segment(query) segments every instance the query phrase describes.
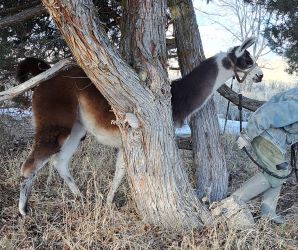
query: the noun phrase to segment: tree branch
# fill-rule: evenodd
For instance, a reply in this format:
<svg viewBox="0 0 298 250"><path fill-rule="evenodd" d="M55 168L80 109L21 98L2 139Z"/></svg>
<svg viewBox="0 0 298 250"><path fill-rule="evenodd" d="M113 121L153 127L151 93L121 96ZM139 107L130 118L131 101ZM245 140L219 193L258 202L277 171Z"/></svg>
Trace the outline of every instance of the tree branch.
<svg viewBox="0 0 298 250"><path fill-rule="evenodd" d="M230 101L234 104L238 106L239 106L239 98L237 93L235 92L225 84L223 86L218 89L219 94ZM261 101L253 99L248 98L244 96L243 95L242 103L242 107L251 111L254 111L262 105L264 104L264 101Z"/></svg>
<svg viewBox="0 0 298 250"><path fill-rule="evenodd" d="M5 8L1 9L0 14L2 16L10 15L10 16L14 14L29 8L34 7L35 7L40 4L40 1L39 0L25 4L14 6L15 7Z"/></svg>
<svg viewBox="0 0 298 250"><path fill-rule="evenodd" d="M191 137L182 137L176 136L176 142L178 146L179 149L184 150L191 150L193 149L192 144L192 142Z"/></svg>
<svg viewBox="0 0 298 250"><path fill-rule="evenodd" d="M74 65L75 64L73 60L69 59L65 59L57 63L52 67L44 72L36 76L17 86L9 89L0 93L0 101L4 101L10 99L11 99L34 87L40 83L51 78L55 76L60 72Z"/></svg>
<svg viewBox="0 0 298 250"><path fill-rule="evenodd" d="M31 18L42 14L47 13L45 8L41 5L38 5L38 6L25 10L12 16L10 16L0 19L0 28L3 28L13 24L19 23L26 20Z"/></svg>
<svg viewBox="0 0 298 250"><path fill-rule="evenodd" d="M167 37L166 42L167 49L175 49L176 47L176 43L175 38L168 38Z"/></svg>

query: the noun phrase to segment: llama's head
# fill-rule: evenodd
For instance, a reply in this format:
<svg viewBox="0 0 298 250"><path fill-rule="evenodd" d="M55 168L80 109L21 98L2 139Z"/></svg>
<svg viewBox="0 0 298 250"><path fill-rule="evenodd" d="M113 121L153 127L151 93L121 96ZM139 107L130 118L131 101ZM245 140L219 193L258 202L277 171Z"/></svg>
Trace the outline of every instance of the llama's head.
<svg viewBox="0 0 298 250"><path fill-rule="evenodd" d="M236 46L229 49L227 53L227 58L224 64L224 67L228 68L233 70L236 76L237 77L238 77L238 73L244 73L245 75L253 71L254 72L254 76L252 78L254 82L259 82L262 80L263 76L262 70L258 67L255 60L251 54L247 51L248 48L253 45L256 41L255 37L250 37L245 40L240 46Z"/></svg>

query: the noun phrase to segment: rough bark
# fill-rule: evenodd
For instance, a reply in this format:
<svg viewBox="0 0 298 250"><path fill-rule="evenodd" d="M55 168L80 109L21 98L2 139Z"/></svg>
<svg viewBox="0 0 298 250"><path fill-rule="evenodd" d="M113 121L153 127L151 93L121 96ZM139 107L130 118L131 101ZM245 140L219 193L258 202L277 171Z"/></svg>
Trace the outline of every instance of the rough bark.
<svg viewBox="0 0 298 250"><path fill-rule="evenodd" d="M192 2L191 0L182 1L174 0L168 0L170 12L174 27L175 38L178 56L178 60L182 76L185 75L191 71L203 60L205 59L202 44L198 27L196 20Z"/></svg>
<svg viewBox="0 0 298 250"><path fill-rule="evenodd" d="M196 167L196 192L199 198L206 197L209 202L222 200L227 195L228 181L228 176L223 148L221 144L218 120L216 113L215 105L213 99L207 102L204 108L192 117L191 121L191 125L193 152L193 160Z"/></svg>
<svg viewBox="0 0 298 250"><path fill-rule="evenodd" d="M192 116L190 124L192 135L193 161L196 171L196 191L199 198L207 197L209 201L215 201L220 200L227 194L228 180L228 176L226 167L226 163L219 135L219 125L213 100L212 98L201 110ZM177 0L170 0L169 4L171 15L173 21L176 41L178 54L178 60L182 75L186 75L205 58L199 31L197 24L192 1L190 0L181 1Z"/></svg>
<svg viewBox="0 0 298 250"><path fill-rule="evenodd" d="M121 58L118 53L110 44L107 37L99 27L99 22L96 18L96 14L91 0L80 1L56 0L42 0L66 41L79 65L83 68L87 75L110 103L117 118L116 124L120 127L126 160L127 170L132 193L140 215L146 222L168 228L187 228L200 227L204 223L210 222L210 215L208 210L199 203L189 183L176 147L170 109L169 86L156 53L157 44L163 42L165 47L165 39L154 34L159 28L161 18L155 16L165 14L165 2L149 0L143 1L131 1L129 7L137 17L134 22L136 45L140 56L136 61L140 63L142 70L140 77ZM125 116L127 112L134 113L138 120L140 126L135 129L125 124ZM140 78L147 83L141 84Z"/></svg>

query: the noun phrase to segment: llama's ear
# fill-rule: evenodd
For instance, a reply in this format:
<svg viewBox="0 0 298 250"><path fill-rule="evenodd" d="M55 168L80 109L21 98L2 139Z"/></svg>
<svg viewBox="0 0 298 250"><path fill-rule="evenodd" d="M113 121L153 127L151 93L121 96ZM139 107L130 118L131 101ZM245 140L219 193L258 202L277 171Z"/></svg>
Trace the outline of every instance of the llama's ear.
<svg viewBox="0 0 298 250"><path fill-rule="evenodd" d="M251 37L249 38L248 38L237 48L236 53L235 51L237 57L239 57L243 54L245 50L251 46L256 42L256 38L255 37Z"/></svg>

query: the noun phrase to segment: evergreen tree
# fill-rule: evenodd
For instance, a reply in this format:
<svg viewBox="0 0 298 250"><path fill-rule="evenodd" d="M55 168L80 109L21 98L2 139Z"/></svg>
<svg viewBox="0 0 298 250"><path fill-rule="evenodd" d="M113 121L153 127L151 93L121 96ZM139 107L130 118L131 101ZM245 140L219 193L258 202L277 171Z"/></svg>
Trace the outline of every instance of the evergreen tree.
<svg viewBox="0 0 298 250"><path fill-rule="evenodd" d="M288 66L288 72L298 74L298 13L298 0L246 0L246 2L250 2L252 4L263 4L272 15L271 21L270 22L265 30L265 37L269 40L269 45L273 51L287 58Z"/></svg>
<svg viewBox="0 0 298 250"><path fill-rule="evenodd" d="M298 74L298 11L298 0L270 0L267 5L268 10L274 12L275 16L275 23L270 23L268 28L264 31L267 38L272 49L277 52L277 53L286 57L288 62L289 67L288 69L289 73L294 73Z"/></svg>
<svg viewBox="0 0 298 250"><path fill-rule="evenodd" d="M0 66L1 70L0 77L0 91L17 84L14 80L14 75L18 62L25 57L37 57L46 60L51 63L55 63L63 58L70 57L71 53L64 40L55 26L51 18L45 10L44 12L20 22L17 18L12 24L0 28ZM94 0L100 20L109 35L109 37L114 44L118 44L120 34L119 29L119 18L121 13L120 0ZM41 5L41 1L37 0L0 0L0 22L7 18ZM31 91L12 99L19 107L26 107L30 106L30 101Z"/></svg>
<svg viewBox="0 0 298 250"><path fill-rule="evenodd" d="M56 28L51 18L46 11L44 13L35 17L26 20L22 22L17 21L13 24L0 29L0 69L1 67L0 82L2 83L11 76L12 76L18 62L21 59L28 56L41 58L53 63L59 61L61 58L70 57L70 52L66 44ZM96 0L95 3L101 23L103 24L107 31L111 40L115 43L117 43L120 35L119 30L118 20L120 16L120 0ZM41 5L41 2L36 0L0 0L0 19L12 16L30 8Z"/></svg>

